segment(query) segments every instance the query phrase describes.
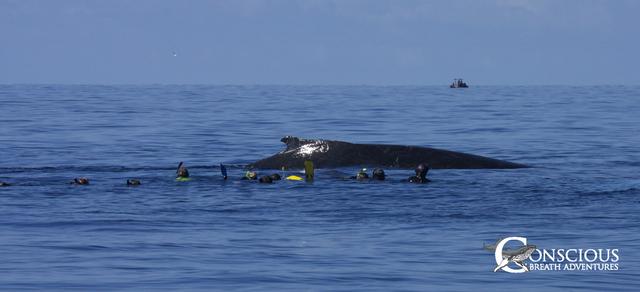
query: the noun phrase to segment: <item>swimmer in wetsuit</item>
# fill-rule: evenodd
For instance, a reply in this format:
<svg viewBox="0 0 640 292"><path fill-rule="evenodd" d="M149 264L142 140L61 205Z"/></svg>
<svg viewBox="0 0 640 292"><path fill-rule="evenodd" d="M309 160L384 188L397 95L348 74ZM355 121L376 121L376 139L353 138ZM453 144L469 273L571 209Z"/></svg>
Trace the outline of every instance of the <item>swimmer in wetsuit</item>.
<svg viewBox="0 0 640 292"><path fill-rule="evenodd" d="M272 177L270 176L262 176L261 178L260 176L259 183L272 183L273 181Z"/></svg>
<svg viewBox="0 0 640 292"><path fill-rule="evenodd" d="M258 179L258 176L256 172L254 171L247 171L244 177L242 177L242 180L254 180Z"/></svg>
<svg viewBox="0 0 640 292"><path fill-rule="evenodd" d="M415 171L416 175L408 178L408 182L415 183L426 183L431 181L426 177L426 176L429 170L429 166L423 163L421 163L416 167Z"/></svg>
<svg viewBox="0 0 640 292"><path fill-rule="evenodd" d="M78 178L74 178L73 182L72 180L71 183L71 184L78 185L87 185L89 184L89 180L85 177L80 177Z"/></svg>
<svg viewBox="0 0 640 292"><path fill-rule="evenodd" d="M385 180L386 176L384 170L380 168L375 168L372 173L372 179L375 180Z"/></svg>
<svg viewBox="0 0 640 292"><path fill-rule="evenodd" d="M185 166L183 162L180 162L177 170L176 171L176 180L179 181L186 181L190 180L189 177L189 172L187 168Z"/></svg>
<svg viewBox="0 0 640 292"><path fill-rule="evenodd" d="M128 179L127 181L127 185L130 186L136 186L141 185L141 181L137 179Z"/></svg>
<svg viewBox="0 0 640 292"><path fill-rule="evenodd" d="M361 180L368 180L369 178L368 174L366 173L367 169L366 168L362 168L355 176L350 177L350 179Z"/></svg>
<svg viewBox="0 0 640 292"><path fill-rule="evenodd" d="M273 182L274 181L281 180L281 176L277 173L275 173L271 175L270 176Z"/></svg>

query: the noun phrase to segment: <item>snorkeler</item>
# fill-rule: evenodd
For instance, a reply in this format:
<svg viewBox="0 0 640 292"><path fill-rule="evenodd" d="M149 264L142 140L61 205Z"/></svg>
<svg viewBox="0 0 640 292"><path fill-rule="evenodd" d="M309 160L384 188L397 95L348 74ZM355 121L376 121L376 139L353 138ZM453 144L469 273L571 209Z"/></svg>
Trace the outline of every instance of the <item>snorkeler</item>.
<svg viewBox="0 0 640 292"><path fill-rule="evenodd" d="M189 172L187 168L185 166L183 162L180 162L176 171L176 180L179 181L188 181L190 180L189 176Z"/></svg>
<svg viewBox="0 0 640 292"><path fill-rule="evenodd" d="M272 180L273 181L281 180L281 176L277 173L273 173L275 174L270 175L270 177Z"/></svg>
<svg viewBox="0 0 640 292"><path fill-rule="evenodd" d="M428 165L421 163L416 167L415 171L416 175L408 178L408 182L415 183L426 183L431 181L426 177L426 176L429 170L429 169Z"/></svg>
<svg viewBox="0 0 640 292"><path fill-rule="evenodd" d="M78 185L87 185L89 184L89 180L85 177L81 177L77 178L74 178L74 180L70 182L71 184Z"/></svg>
<svg viewBox="0 0 640 292"><path fill-rule="evenodd" d="M257 180L261 183L271 183L274 181L280 180L282 179L280 175L276 173L269 175L263 176L259 178L257 172L253 171L248 171L244 174L246 175L240 179L243 180Z"/></svg>
<svg viewBox="0 0 640 292"><path fill-rule="evenodd" d="M258 177L257 173L254 171L247 171L242 179L243 180L256 180Z"/></svg>
<svg viewBox="0 0 640 292"><path fill-rule="evenodd" d="M136 186L141 185L141 181L137 179L128 179L127 182L126 182L128 186Z"/></svg>
<svg viewBox="0 0 640 292"><path fill-rule="evenodd" d="M365 180L369 179L369 177L367 173L366 174L367 169L366 168L362 168L355 176L350 177L351 179L360 180Z"/></svg>
<svg viewBox="0 0 640 292"><path fill-rule="evenodd" d="M11 186L11 184L4 182L0 181L0 187L6 187Z"/></svg>
<svg viewBox="0 0 640 292"><path fill-rule="evenodd" d="M385 174L384 170L380 168L375 168L372 173L372 179L375 180L385 180L386 175Z"/></svg>
<svg viewBox="0 0 640 292"><path fill-rule="evenodd" d="M183 162L180 162L178 167L176 171L176 178L187 178L189 177L189 173L187 168L185 167Z"/></svg>

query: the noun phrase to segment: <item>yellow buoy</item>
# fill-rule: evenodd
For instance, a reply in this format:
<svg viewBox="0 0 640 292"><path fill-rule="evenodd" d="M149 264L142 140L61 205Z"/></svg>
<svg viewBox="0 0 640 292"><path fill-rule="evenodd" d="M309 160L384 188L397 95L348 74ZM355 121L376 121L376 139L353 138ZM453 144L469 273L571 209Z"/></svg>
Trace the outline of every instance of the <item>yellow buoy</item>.
<svg viewBox="0 0 640 292"><path fill-rule="evenodd" d="M302 181L303 179L304 178L294 175L292 175L285 178L287 180L298 181Z"/></svg>

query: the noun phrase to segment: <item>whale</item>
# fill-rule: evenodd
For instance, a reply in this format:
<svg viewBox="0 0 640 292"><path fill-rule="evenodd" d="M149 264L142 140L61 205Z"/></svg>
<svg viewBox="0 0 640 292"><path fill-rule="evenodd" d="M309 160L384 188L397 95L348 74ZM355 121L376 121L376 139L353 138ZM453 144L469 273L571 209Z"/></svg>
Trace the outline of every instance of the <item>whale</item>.
<svg viewBox="0 0 640 292"><path fill-rule="evenodd" d="M360 144L341 141L318 139L303 139L292 136L285 136L280 140L287 146L284 150L266 158L254 162L247 165L248 168L268 169L300 169L304 167L304 161L312 160L316 168L336 168L349 166L399 168L412 168L421 163L427 163L432 169L506 169L527 168L527 165L476 155L440 149L420 146L391 145L383 144Z"/></svg>

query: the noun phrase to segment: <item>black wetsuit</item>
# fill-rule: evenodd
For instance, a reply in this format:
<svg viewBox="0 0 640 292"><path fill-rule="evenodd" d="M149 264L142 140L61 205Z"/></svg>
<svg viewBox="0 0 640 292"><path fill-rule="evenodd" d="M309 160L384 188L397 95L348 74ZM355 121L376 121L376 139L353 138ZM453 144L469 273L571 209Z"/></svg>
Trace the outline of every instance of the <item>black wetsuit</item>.
<svg viewBox="0 0 640 292"><path fill-rule="evenodd" d="M351 176L350 179L357 180L369 180L369 178L368 174L364 173L359 173L359 174L355 176Z"/></svg>
<svg viewBox="0 0 640 292"><path fill-rule="evenodd" d="M416 176L412 176L408 178L408 182L413 183L427 183L431 181L428 179L429 178Z"/></svg>
<svg viewBox="0 0 640 292"><path fill-rule="evenodd" d="M281 176L279 174L275 173L271 175L270 176L270 177L272 180L273 181L281 180Z"/></svg>
<svg viewBox="0 0 640 292"><path fill-rule="evenodd" d="M134 186L141 185L141 181L137 179L128 179L127 181L127 185L132 186Z"/></svg>

